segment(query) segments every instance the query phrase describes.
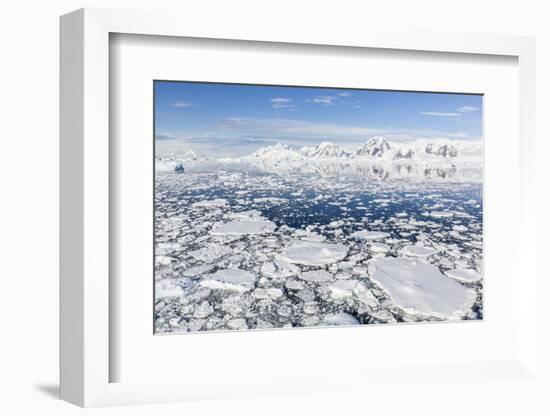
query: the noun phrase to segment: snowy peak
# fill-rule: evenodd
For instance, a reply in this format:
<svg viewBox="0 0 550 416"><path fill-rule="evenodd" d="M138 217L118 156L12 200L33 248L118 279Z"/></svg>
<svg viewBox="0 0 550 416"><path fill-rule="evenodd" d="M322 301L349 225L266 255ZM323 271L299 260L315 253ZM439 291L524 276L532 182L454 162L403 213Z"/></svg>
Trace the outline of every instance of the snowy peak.
<svg viewBox="0 0 550 416"><path fill-rule="evenodd" d="M330 142L323 142L317 146L313 147L304 147L299 151L305 156L315 158L345 158L349 156L349 153L339 146L334 144Z"/></svg>
<svg viewBox="0 0 550 416"><path fill-rule="evenodd" d="M447 158L448 157L457 157L458 153L457 149L451 145L445 144L439 145L432 143L426 144L425 153L428 154Z"/></svg>
<svg viewBox="0 0 550 416"><path fill-rule="evenodd" d="M301 158L300 154L291 148L287 145L280 143L274 145L261 148L248 157L254 159L297 159Z"/></svg>
<svg viewBox="0 0 550 416"><path fill-rule="evenodd" d="M376 136L370 139L357 150L354 156L359 157L376 157L381 158L389 151L391 147L387 140L384 137Z"/></svg>

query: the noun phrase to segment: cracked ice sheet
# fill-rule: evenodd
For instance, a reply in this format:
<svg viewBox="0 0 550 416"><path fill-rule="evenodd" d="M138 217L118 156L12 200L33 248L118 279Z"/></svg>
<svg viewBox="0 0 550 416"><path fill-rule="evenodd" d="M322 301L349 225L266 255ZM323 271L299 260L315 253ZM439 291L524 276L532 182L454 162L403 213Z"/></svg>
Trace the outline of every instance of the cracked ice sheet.
<svg viewBox="0 0 550 416"><path fill-rule="evenodd" d="M285 247L281 256L281 259L291 263L313 266L321 266L337 262L344 259L348 253L348 247L342 244L336 244L313 242L305 242L301 243L295 243L289 247Z"/></svg>
<svg viewBox="0 0 550 416"><path fill-rule="evenodd" d="M476 292L443 275L436 267L422 261L402 258L380 258L372 261L369 266L369 271L372 280L384 290L396 306L411 315L418 315L443 319L455 320L462 319L469 311L476 299Z"/></svg>

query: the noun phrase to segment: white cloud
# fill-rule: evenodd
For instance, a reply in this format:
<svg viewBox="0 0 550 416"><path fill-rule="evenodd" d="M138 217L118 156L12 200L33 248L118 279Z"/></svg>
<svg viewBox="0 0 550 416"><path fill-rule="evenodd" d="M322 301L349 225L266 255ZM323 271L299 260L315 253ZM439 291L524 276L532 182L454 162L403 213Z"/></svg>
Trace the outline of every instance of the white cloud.
<svg viewBox="0 0 550 416"><path fill-rule="evenodd" d="M296 105L292 104L292 99L285 98L281 97L276 97L269 100L272 104L272 108L277 109L294 108L295 106Z"/></svg>
<svg viewBox="0 0 550 416"><path fill-rule="evenodd" d="M459 108L456 111L463 113L478 111L479 109L478 107L468 106L463 106Z"/></svg>
<svg viewBox="0 0 550 416"><path fill-rule="evenodd" d="M420 112L420 114L429 116L446 117L460 117L461 115L460 113L454 112L431 112L425 111L427 112Z"/></svg>
<svg viewBox="0 0 550 416"><path fill-rule="evenodd" d="M193 106L191 102L180 100L169 104L173 107L180 108L184 108L191 107Z"/></svg>
<svg viewBox="0 0 550 416"><path fill-rule="evenodd" d="M448 132L424 129L382 128L370 128L370 127L307 121L301 120L277 118L251 118L233 117L224 119L216 127L215 137L247 137L266 138L289 141L301 144L316 142L320 140L343 140L349 142L362 142L367 138L374 135L382 135L390 139L398 141L406 141L418 138L440 138L471 139L464 132Z"/></svg>
<svg viewBox="0 0 550 416"><path fill-rule="evenodd" d="M328 105L335 105L336 103L335 104L336 97L332 96L319 96L313 98L307 101L309 101L317 104Z"/></svg>
<svg viewBox="0 0 550 416"><path fill-rule="evenodd" d="M310 103L320 104L324 106L355 106L360 104L360 101L356 100L352 100L348 99L352 94L348 92L342 92L335 95L327 96L319 96L308 99L306 102L312 102Z"/></svg>

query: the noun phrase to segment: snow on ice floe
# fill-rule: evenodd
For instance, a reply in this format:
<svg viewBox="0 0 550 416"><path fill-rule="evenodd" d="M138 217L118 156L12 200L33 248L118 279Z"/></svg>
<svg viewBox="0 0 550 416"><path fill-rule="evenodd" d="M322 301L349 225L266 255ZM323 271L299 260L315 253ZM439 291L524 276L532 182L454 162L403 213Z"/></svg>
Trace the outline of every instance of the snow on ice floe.
<svg viewBox="0 0 550 416"><path fill-rule="evenodd" d="M352 237L359 239L370 240L375 240L382 239L386 238L390 236L390 234L386 232L374 231L364 230L360 230L362 231L357 231L352 234Z"/></svg>
<svg viewBox="0 0 550 416"><path fill-rule="evenodd" d="M372 280L386 292L393 303L407 314L453 320L461 319L468 313L476 299L476 294L474 290L465 287L444 275L434 266L419 260L400 258L388 258L377 258L369 264L369 272Z"/></svg>
<svg viewBox="0 0 550 416"><path fill-rule="evenodd" d="M211 289L232 290L240 292L249 291L253 289L257 278L255 274L244 270L233 268L226 268L228 269L219 270L212 274L205 276L205 280L202 280L200 284L204 287L207 287Z"/></svg>
<svg viewBox="0 0 550 416"><path fill-rule="evenodd" d="M285 247L281 256L282 259L290 263L299 264L310 266L321 266L337 262L343 259L348 255L349 248L342 244L336 244L316 242L297 242L288 247Z"/></svg>
<svg viewBox="0 0 550 416"><path fill-rule="evenodd" d="M468 283L473 282L479 282L482 278L481 274L475 270L469 269L456 268L456 269L446 271L445 274L450 277L460 281Z"/></svg>
<svg viewBox="0 0 550 416"><path fill-rule="evenodd" d="M216 235L230 235L253 234L262 234L271 233L276 229L276 224L268 220L260 219L240 220L224 223L222 222L215 224L211 231L211 234Z"/></svg>
<svg viewBox="0 0 550 416"><path fill-rule="evenodd" d="M401 253L406 256L415 257L428 257L440 251L435 248L417 245L409 245L401 248Z"/></svg>

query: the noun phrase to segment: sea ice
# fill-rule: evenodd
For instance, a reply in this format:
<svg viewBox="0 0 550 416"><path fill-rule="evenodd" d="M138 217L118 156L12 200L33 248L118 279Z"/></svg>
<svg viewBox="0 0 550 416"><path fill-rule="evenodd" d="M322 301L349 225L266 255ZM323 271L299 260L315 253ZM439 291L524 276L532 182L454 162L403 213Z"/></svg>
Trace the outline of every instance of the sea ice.
<svg viewBox="0 0 550 416"><path fill-rule="evenodd" d="M184 292L181 286L177 284L179 280L175 279L163 279L155 283L155 298L160 299L170 297L180 297L184 295Z"/></svg>
<svg viewBox="0 0 550 416"><path fill-rule="evenodd" d="M197 202L193 204L193 206L198 207L211 208L224 207L227 205L227 201L224 199L214 199L212 200L206 200Z"/></svg>
<svg viewBox="0 0 550 416"><path fill-rule="evenodd" d="M440 218L451 217L455 215L455 213L451 211L433 211L429 213L429 215L435 218Z"/></svg>
<svg viewBox="0 0 550 416"><path fill-rule="evenodd" d="M312 271L308 271L301 273L300 273L298 277L303 280L313 282L324 282L329 281L333 279L333 275L330 273L324 270L310 270Z"/></svg>
<svg viewBox="0 0 550 416"><path fill-rule="evenodd" d="M362 285L359 280L346 279L344 280L338 280L332 283L328 287L332 298L337 299L342 299L352 297L357 286L360 284Z"/></svg>
<svg viewBox="0 0 550 416"><path fill-rule="evenodd" d="M215 260L228 254L231 253L231 249L227 247L220 244L208 244L199 249L194 251L189 252L189 255L199 261L202 261L207 263L211 263Z"/></svg>
<svg viewBox="0 0 550 416"><path fill-rule="evenodd" d="M266 277L274 279L285 278L293 276L299 273L300 269L296 266L283 259L276 257L272 262L264 263L260 268L260 273Z"/></svg>
<svg viewBox="0 0 550 416"><path fill-rule="evenodd" d="M264 234L274 232L276 226L272 221L259 219L257 220L239 220L226 223L217 223L211 231L211 234L216 235L230 235L253 234Z"/></svg>
<svg viewBox="0 0 550 416"><path fill-rule="evenodd" d="M378 253L383 253L387 252L390 248L390 246L386 244L378 242L373 242L369 245L369 249L373 252Z"/></svg>
<svg viewBox="0 0 550 416"><path fill-rule="evenodd" d="M456 320L463 318L476 300L476 292L463 286L451 279L446 278L436 267L422 261L403 258L388 258L374 259L369 266L369 271L372 280L386 292L396 306L408 314Z"/></svg>
<svg viewBox="0 0 550 416"><path fill-rule="evenodd" d="M214 266L212 265L201 265L199 266L191 267L181 272L182 275L188 277L198 276L211 271L212 270Z"/></svg>
<svg viewBox="0 0 550 416"><path fill-rule="evenodd" d="M252 290L257 279L256 275L250 272L244 270L233 268L226 268L228 269L219 270L212 274L205 276L205 280L201 280L201 285L212 289L231 290L242 292Z"/></svg>
<svg viewBox="0 0 550 416"><path fill-rule="evenodd" d="M468 269L457 268L455 269L446 271L445 274L450 277L460 281L469 283L472 282L476 282L480 281L482 277L480 273L479 274L476 270Z"/></svg>
<svg viewBox="0 0 550 416"><path fill-rule="evenodd" d="M402 248L401 253L404 255L414 257L427 257L432 255L438 252L438 250L432 247L429 247L417 245L409 245Z"/></svg>
<svg viewBox="0 0 550 416"><path fill-rule="evenodd" d="M243 330L248 328L247 324L245 319L241 318L236 318L228 321L227 324L228 328L235 330Z"/></svg>
<svg viewBox="0 0 550 416"><path fill-rule="evenodd" d="M327 325L333 326L352 325L357 325L361 323L352 315L348 313L344 312L339 313L328 314L323 318L322 324Z"/></svg>
<svg viewBox="0 0 550 416"><path fill-rule="evenodd" d="M382 239L389 237L391 235L389 233L376 231L363 230L352 233L352 237L359 239L369 240L373 240Z"/></svg>
<svg viewBox="0 0 550 416"><path fill-rule="evenodd" d="M285 247L282 253L281 258L291 263L313 266L321 266L337 262L345 258L348 253L348 248L342 244L335 244L315 242L298 242L288 247Z"/></svg>
<svg viewBox="0 0 550 416"><path fill-rule="evenodd" d="M268 288L266 289L262 288L258 288L254 290L252 294L255 298L260 299L276 299L282 296L283 296L283 292L281 289L277 288Z"/></svg>
<svg viewBox="0 0 550 416"><path fill-rule="evenodd" d="M311 231L299 229L294 232L293 237L299 239L306 241L308 241L321 242L326 240L326 237Z"/></svg>

